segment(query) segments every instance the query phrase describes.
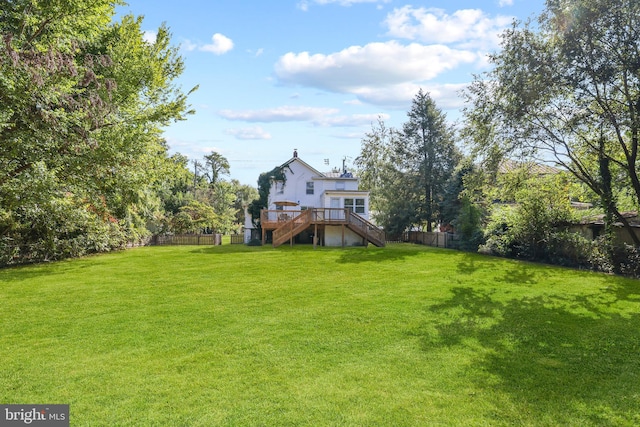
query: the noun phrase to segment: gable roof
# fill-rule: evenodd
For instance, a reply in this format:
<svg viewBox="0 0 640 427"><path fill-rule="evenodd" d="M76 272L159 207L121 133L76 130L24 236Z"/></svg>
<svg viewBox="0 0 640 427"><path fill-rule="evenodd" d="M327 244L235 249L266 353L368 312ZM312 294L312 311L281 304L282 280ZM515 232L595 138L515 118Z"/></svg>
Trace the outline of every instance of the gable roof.
<svg viewBox="0 0 640 427"><path fill-rule="evenodd" d="M332 172L327 172L323 174L323 178L327 179L331 179L336 180L334 179L351 180L357 180L357 178L353 173L349 172L345 173L341 172L337 172L331 171Z"/></svg>
<svg viewBox="0 0 640 427"><path fill-rule="evenodd" d="M280 168L284 168L295 162L298 162L308 169L312 171L312 173L320 177L325 177L325 175L305 162L303 160L296 156L294 156L289 160L281 165Z"/></svg>
<svg viewBox="0 0 640 427"><path fill-rule="evenodd" d="M291 165L292 163L297 162L310 171L315 175L312 179L325 180L329 179L332 180L359 180L352 172L346 172L346 169L344 172L333 170L329 172L321 172L310 165L298 157L297 150L294 150L293 157L278 167L281 169L283 169Z"/></svg>

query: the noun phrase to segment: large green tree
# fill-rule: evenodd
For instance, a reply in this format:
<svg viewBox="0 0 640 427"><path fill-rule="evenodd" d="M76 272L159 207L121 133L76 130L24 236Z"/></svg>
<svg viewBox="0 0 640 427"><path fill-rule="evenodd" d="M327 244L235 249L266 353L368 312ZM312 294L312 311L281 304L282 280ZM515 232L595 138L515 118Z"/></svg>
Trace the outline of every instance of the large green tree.
<svg viewBox="0 0 640 427"><path fill-rule="evenodd" d="M492 70L476 78L466 93L469 104L466 110L467 136L487 164L497 165L502 158L510 156L531 156L560 165L589 187L599 197L609 225L614 219L630 227L621 211L620 200L632 190L635 208L640 207L640 164L639 160L640 114L640 2L627 0L547 0L545 9L536 22L516 23L504 33L501 52L491 56ZM632 232L637 246L640 241Z"/></svg>
<svg viewBox="0 0 640 427"><path fill-rule="evenodd" d="M413 100L411 109L407 114L409 120L403 126L401 131L386 127L381 119L363 139L361 153L356 160L363 187L371 192L371 201L376 219L388 232L396 234L414 226L426 226L427 231L431 231L434 223L440 216L440 203L444 197L445 184L451 175L460 157L454 143L453 133L446 121L446 117L427 93L420 90Z"/></svg>
<svg viewBox="0 0 640 427"><path fill-rule="evenodd" d="M224 156L219 153L213 151L208 155L204 156L205 166L205 175L209 181L210 184L213 188L220 179L220 175L229 175L230 166L228 160Z"/></svg>
<svg viewBox="0 0 640 427"><path fill-rule="evenodd" d="M395 148L395 152L399 167L405 176L409 187L415 189L414 195L416 199L416 222L425 223L428 231L432 231L432 227L439 214L439 205L443 198L445 184L452 174L459 160L460 155L454 143L454 136L451 126L447 124L445 115L436 105L434 101L428 94L420 90L413 100L411 109L407 114L409 119L403 126L403 131Z"/></svg>
<svg viewBox="0 0 640 427"><path fill-rule="evenodd" d="M157 30L157 39L151 43L144 40L140 18L125 16L118 22L113 22L115 7L120 1L98 0L54 0L43 2L32 0L0 0L0 192L0 263L57 258L119 246L144 234L144 225L158 201L153 189L159 173L157 166L167 158L166 147L160 137L162 126L183 118L189 111L186 101L187 96L174 82L183 70L183 63L176 49L170 45L170 32L163 26Z"/></svg>
<svg viewBox="0 0 640 427"><path fill-rule="evenodd" d="M400 134L396 129L387 127L380 117L377 122L362 140L360 155L355 160L355 164L358 169L359 183L362 188L370 192L370 205L372 214L376 222L382 226L389 235L397 235L405 231L414 221L416 208L413 204L413 197L408 197L409 188L405 182L405 178L398 168L395 160L394 149L399 143L397 139Z"/></svg>

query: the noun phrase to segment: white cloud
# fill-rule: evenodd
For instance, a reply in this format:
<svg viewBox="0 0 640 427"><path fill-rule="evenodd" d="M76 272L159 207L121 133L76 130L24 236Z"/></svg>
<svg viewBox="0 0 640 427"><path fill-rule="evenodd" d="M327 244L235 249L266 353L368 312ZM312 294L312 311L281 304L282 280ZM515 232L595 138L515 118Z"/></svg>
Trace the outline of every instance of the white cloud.
<svg viewBox="0 0 640 427"><path fill-rule="evenodd" d="M407 82L431 80L447 70L453 69L462 64L472 63L480 58L473 51L452 49L443 45L423 45L415 43L404 45L394 41L384 43L372 43L365 46L353 46L336 53L330 54L288 53L281 57L274 67L276 75L281 83L315 87L337 93L356 93L363 88L389 86Z"/></svg>
<svg viewBox="0 0 640 427"><path fill-rule="evenodd" d="M260 48L256 50L248 49L245 51L250 55L251 55L255 57L259 57L263 55L264 53L264 49L262 48Z"/></svg>
<svg viewBox="0 0 640 427"><path fill-rule="evenodd" d="M212 44L207 44L200 47L199 50L213 53L217 55L221 55L228 52L233 49L234 45L233 41L229 38L219 33L217 33L212 36Z"/></svg>
<svg viewBox="0 0 640 427"><path fill-rule="evenodd" d="M383 22L393 40L348 47L340 51L331 53L290 52L281 56L274 66L274 75L280 84L315 88L329 92L354 95L359 102L389 107L406 109L420 88L428 91L442 109L458 109L462 103L457 93L465 84L459 83L469 78L468 73L459 73L462 68L469 65L479 70L488 66L486 53L499 48L499 34L511 24L513 18L508 16L491 16L478 9L464 9L449 13L441 9L406 6L392 10ZM316 0L317 4L342 3L338 0ZM443 77L458 84L442 84Z"/></svg>
<svg viewBox="0 0 640 427"><path fill-rule="evenodd" d="M461 108L464 103L463 99L458 95L460 91L466 87L467 83L453 84L446 84L430 83L420 84L411 82L391 86L384 88L362 88L357 93L358 98L367 103L401 109L409 109L412 100L420 89L429 94L436 102L439 108L444 110Z"/></svg>
<svg viewBox="0 0 640 427"><path fill-rule="evenodd" d="M499 0L498 4L499 4L500 7L511 6L513 5L513 0Z"/></svg>
<svg viewBox="0 0 640 427"><path fill-rule="evenodd" d="M343 116L334 116L324 117L318 120L314 121L314 125L325 127L353 127L365 125L369 125L378 121L378 118L382 118L383 120L387 120L391 117L387 114L381 113L375 114L358 114Z"/></svg>
<svg viewBox="0 0 640 427"><path fill-rule="evenodd" d="M391 0L303 0L297 4L298 8L304 11L307 11L310 5L313 4L321 5L336 4L347 7L354 4L367 3L382 4L391 2Z"/></svg>
<svg viewBox="0 0 640 427"><path fill-rule="evenodd" d="M241 140L268 140L272 138L272 136L260 126L244 128L236 128L228 129L224 132L227 134L235 137Z"/></svg>
<svg viewBox="0 0 640 427"><path fill-rule="evenodd" d="M415 8L411 6L405 6L391 12L384 22L388 29L388 35L399 38L419 41L425 43L439 43L466 48L475 47L485 49L491 49L498 46L499 39L498 35L512 23L513 17L505 16L490 17L480 9L465 9L456 11L452 14L448 14L443 9L431 8Z"/></svg>
<svg viewBox="0 0 640 427"><path fill-rule="evenodd" d="M198 48L197 44L194 43L187 39L185 39L181 42L180 47L181 49L185 51L193 51L197 49Z"/></svg>
<svg viewBox="0 0 640 427"><path fill-rule="evenodd" d="M143 32L143 40L148 43L153 44L156 42L157 34L157 32L155 31L148 30Z"/></svg>
<svg viewBox="0 0 640 427"><path fill-rule="evenodd" d="M223 118L234 121L259 122L309 122L315 126L328 127L351 127L365 125L377 121L378 117L389 118L386 113L366 114L340 115L338 109L297 106L283 106L270 109L256 110L243 110L239 111L227 110L223 110L218 113ZM233 136L240 137L242 129L234 130ZM248 129L258 134L262 129L258 127Z"/></svg>
<svg viewBox="0 0 640 427"><path fill-rule="evenodd" d="M337 114L339 110L331 108L301 107L295 106L283 106L270 109L237 111L229 110L222 110L217 113L222 117L229 120L253 122L281 122L304 121L315 121L327 115Z"/></svg>

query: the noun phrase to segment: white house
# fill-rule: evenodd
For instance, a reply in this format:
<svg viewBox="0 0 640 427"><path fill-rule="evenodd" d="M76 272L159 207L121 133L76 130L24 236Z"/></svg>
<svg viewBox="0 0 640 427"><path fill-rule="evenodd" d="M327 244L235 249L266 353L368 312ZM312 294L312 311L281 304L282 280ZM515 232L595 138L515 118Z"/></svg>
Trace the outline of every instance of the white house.
<svg viewBox="0 0 640 427"><path fill-rule="evenodd" d="M262 211L261 220L264 241L268 232L273 231L273 242L275 246L287 242L311 243L329 246L342 246L365 245L370 242L380 246L385 245L382 231L369 222L369 192L359 190L357 178L351 173L346 171L322 173L299 158L295 150L293 157L279 167L285 176L285 180L273 180L270 190L267 209Z"/></svg>

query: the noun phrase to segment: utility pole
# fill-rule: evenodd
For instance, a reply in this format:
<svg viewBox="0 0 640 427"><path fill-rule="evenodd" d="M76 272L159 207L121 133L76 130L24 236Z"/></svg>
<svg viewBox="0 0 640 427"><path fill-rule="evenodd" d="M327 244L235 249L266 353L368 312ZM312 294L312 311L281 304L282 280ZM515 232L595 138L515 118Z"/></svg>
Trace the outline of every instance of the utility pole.
<svg viewBox="0 0 640 427"><path fill-rule="evenodd" d="M193 186L194 196L196 193L197 184L198 178L198 171L201 170L202 166L202 164L197 160L193 160L192 162L194 166L194 181Z"/></svg>

